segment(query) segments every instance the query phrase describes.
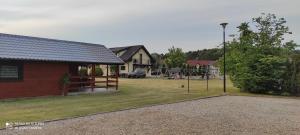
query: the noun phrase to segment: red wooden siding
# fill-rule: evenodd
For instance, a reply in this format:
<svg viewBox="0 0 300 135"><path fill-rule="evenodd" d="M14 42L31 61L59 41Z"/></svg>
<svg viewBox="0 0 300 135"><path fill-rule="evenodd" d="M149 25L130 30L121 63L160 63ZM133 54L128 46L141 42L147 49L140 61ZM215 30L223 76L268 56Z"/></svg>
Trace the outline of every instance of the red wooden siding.
<svg viewBox="0 0 300 135"><path fill-rule="evenodd" d="M9 98L31 97L41 96L58 95L62 95L62 91L59 82L64 73L68 73L69 69L69 65L66 63L61 63L41 62L24 62L23 69L24 69L23 74L23 80L19 81L4 82L0 82L0 99Z"/></svg>

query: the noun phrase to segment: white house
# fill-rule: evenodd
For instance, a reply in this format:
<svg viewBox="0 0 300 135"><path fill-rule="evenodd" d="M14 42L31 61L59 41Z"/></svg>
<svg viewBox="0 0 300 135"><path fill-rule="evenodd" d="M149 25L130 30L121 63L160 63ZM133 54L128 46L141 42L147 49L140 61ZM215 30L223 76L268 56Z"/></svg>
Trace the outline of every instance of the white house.
<svg viewBox="0 0 300 135"><path fill-rule="evenodd" d="M112 51L120 58L126 63L122 65L120 65L119 69L119 73L122 77L122 75L126 75L130 72L132 72L137 68L141 68L145 70L146 74L146 76L151 76L151 64L152 58L150 54L146 48L145 49L144 45L136 45L132 46L120 47L110 48L111 52ZM105 72L104 75L106 74Z"/></svg>

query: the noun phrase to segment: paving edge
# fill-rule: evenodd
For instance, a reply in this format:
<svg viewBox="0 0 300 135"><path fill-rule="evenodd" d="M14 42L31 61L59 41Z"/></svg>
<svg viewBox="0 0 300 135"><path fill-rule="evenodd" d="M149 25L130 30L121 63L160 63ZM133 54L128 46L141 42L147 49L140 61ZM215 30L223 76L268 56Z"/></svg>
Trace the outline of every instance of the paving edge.
<svg viewBox="0 0 300 135"><path fill-rule="evenodd" d="M185 102L194 101L202 99L206 99L220 97L225 96L229 96L231 95L226 95L222 94L220 95L210 96L194 98L190 99L181 100L173 102L167 103L163 103L147 105L139 107L131 107L123 109L111 111L107 111L95 113L93 113L85 115L80 115L72 117L68 117L59 119L47 120L43 121L39 121L37 122L47 123L59 121L68 120L73 119L86 117L93 116L101 114L113 113L114 112L119 112L131 110L143 108L158 106L162 105L166 105L180 103ZM6 128L0 128L0 132L2 130L6 130ZM19 126L14 126L17 127L21 127L25 125L21 125Z"/></svg>
<svg viewBox="0 0 300 135"><path fill-rule="evenodd" d="M247 97L251 97L266 98L270 98L285 99L289 99L300 100L300 96L285 96L271 95L262 95L264 94L258 95L246 95L232 94L228 94L228 96L234 96Z"/></svg>

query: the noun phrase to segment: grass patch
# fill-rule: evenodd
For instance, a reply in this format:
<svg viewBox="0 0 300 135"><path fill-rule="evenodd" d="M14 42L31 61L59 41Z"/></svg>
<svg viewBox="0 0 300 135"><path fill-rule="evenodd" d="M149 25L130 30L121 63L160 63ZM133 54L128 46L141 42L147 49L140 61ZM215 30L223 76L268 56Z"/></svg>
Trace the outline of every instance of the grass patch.
<svg viewBox="0 0 300 135"><path fill-rule="evenodd" d="M223 93L223 86L222 80L209 80L209 91L206 90L206 81L196 80L190 81L190 93L187 93L187 80L176 80L154 79L120 79L120 91L115 93L110 93L102 94L104 93L61 97L63 96L24 99L8 100L0 101L0 127L3 128L6 122L31 122L58 119L86 115L96 113L114 111L128 108L141 107L149 105L166 103L170 103L178 101L208 96L215 96ZM233 87L229 80L227 86L228 93L233 94L240 94L239 90ZM184 84L184 88L180 87Z"/></svg>

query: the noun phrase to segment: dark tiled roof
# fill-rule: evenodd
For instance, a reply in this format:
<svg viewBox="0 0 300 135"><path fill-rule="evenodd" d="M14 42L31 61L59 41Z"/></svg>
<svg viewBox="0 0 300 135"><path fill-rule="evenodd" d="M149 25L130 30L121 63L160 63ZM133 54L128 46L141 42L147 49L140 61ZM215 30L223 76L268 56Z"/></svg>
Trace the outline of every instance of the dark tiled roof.
<svg viewBox="0 0 300 135"><path fill-rule="evenodd" d="M134 46L119 47L111 48L109 49L111 50L115 53L118 53L122 51L125 51L120 57L122 60L126 62L131 60L132 56L138 51L141 49L144 49L147 54L149 55L150 59L152 59L151 55L150 54L146 48L142 45L136 45Z"/></svg>
<svg viewBox="0 0 300 135"><path fill-rule="evenodd" d="M125 47L119 47L111 48L109 49L116 53L126 49L130 47L131 46L127 46Z"/></svg>
<svg viewBox="0 0 300 135"><path fill-rule="evenodd" d="M78 42L59 40L43 38L32 37L15 35L5 34L0 33L0 59L28 60L41 61L50 61L73 62L95 63L110 64L121 64L124 62L116 56L113 52L102 45Z"/></svg>

